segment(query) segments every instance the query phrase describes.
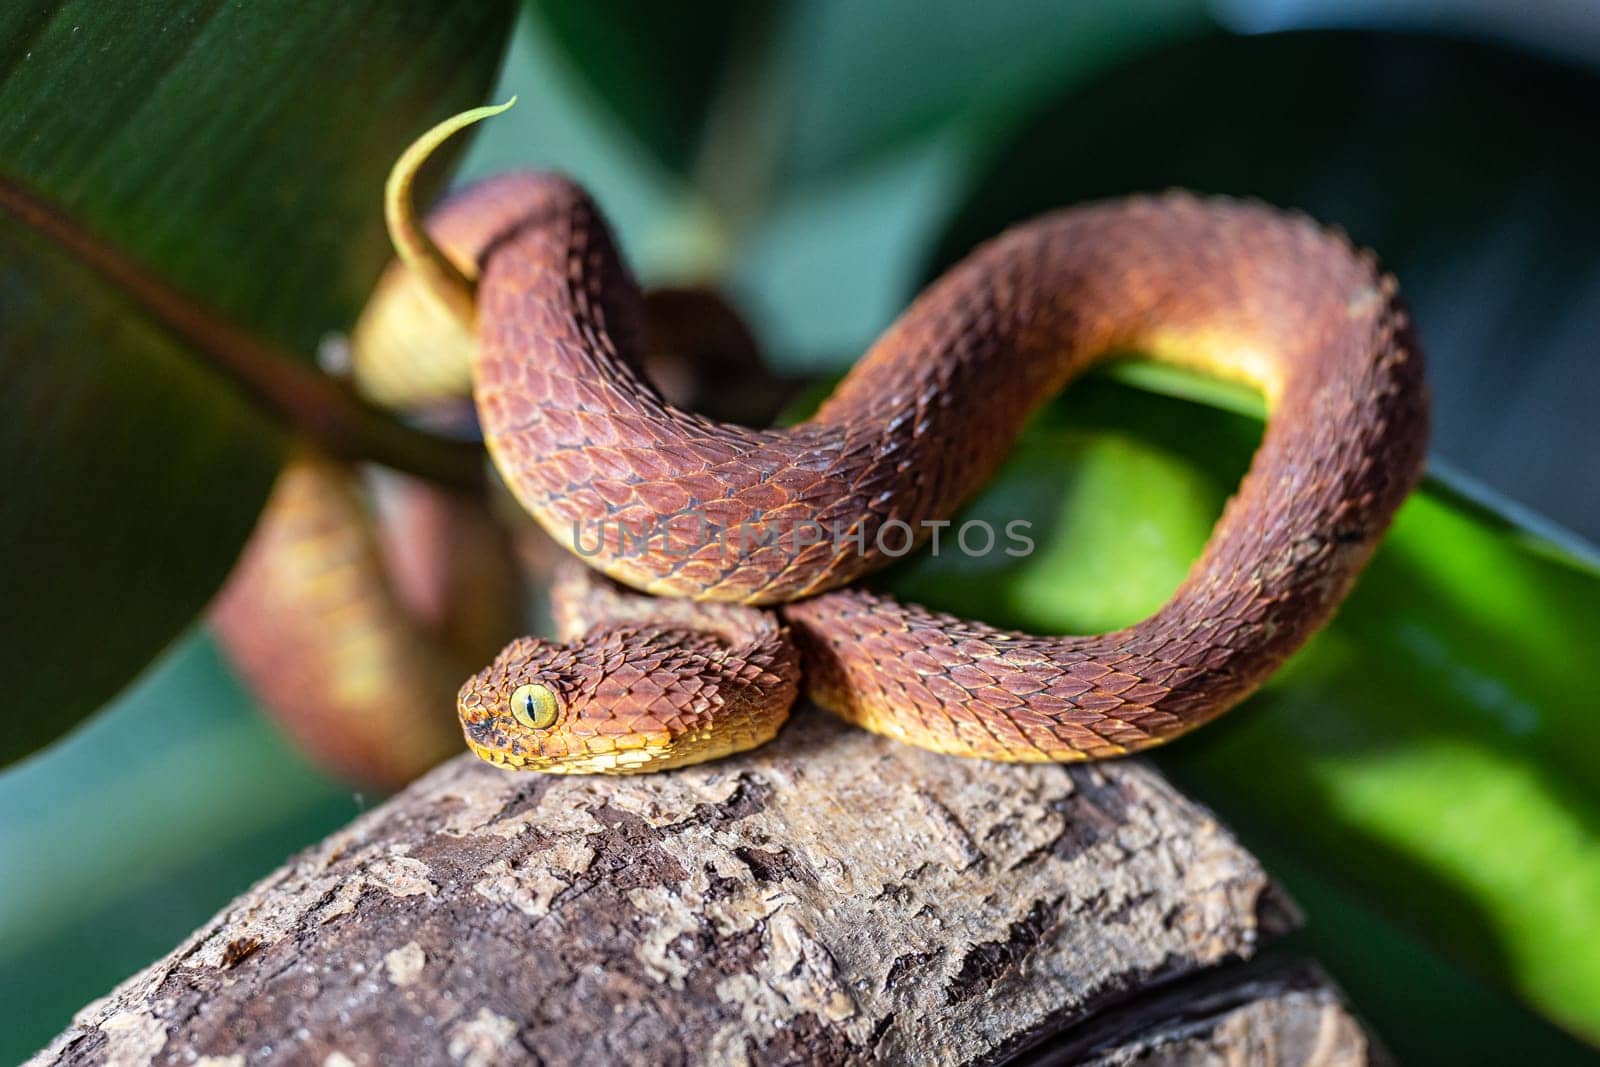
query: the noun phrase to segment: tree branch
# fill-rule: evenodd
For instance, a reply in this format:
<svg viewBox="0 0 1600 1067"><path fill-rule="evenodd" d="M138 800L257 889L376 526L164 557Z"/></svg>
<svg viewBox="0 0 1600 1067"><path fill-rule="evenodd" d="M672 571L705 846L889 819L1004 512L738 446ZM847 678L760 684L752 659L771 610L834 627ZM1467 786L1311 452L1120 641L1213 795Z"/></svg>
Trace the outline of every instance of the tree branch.
<svg viewBox="0 0 1600 1067"><path fill-rule="evenodd" d="M172 953L87 1009L34 1063L174 1063L241 1055L251 1063L994 1062L1067 1049L1076 1058L1162 1037L1242 1047L1283 1029L1281 1048L1300 1048L1313 1021L1339 1049L1367 1052L1359 1030L1319 981L1251 986L1224 969L1294 923L1293 912L1258 865L1216 821L1137 760L1098 766L1009 766L937 756L850 728L807 707L773 744L728 761L632 779L512 775L461 756L267 878Z"/></svg>

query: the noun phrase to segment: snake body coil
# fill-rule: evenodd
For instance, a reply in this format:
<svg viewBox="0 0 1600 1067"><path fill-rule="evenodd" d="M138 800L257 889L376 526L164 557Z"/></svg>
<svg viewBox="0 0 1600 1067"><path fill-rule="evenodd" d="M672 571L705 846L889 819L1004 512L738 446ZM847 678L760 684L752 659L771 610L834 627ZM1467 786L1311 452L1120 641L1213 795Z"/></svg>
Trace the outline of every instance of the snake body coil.
<svg viewBox="0 0 1600 1067"><path fill-rule="evenodd" d="M781 725L796 687L785 632L799 644L808 694L854 723L936 751L1027 762L1112 757L1163 742L1219 714L1249 694L1334 611L1421 471L1428 424L1422 363L1392 281L1341 237L1266 206L1173 193L1092 204L1029 221L984 245L934 283L878 341L811 419L787 429L754 430L712 421L668 404L637 369L641 299L597 210L581 188L557 176L515 173L472 188L435 217L434 234L456 259L477 264L479 348L473 377L489 452L513 493L555 539L619 582L666 600L642 597L593 580L565 583L572 643L517 642L463 688L459 708L470 745L504 765L573 771L647 770L690 763L761 743ZM1272 413L1255 461L1186 581L1157 613L1127 629L1097 636L1033 637L939 615L862 590L839 588L888 561L879 535L898 522L917 532L949 516L990 477L1035 409L1092 363L1128 351L1255 385ZM553 697L554 720L531 728L511 705L517 692ZM704 537L705 529L753 531L754 537Z"/></svg>

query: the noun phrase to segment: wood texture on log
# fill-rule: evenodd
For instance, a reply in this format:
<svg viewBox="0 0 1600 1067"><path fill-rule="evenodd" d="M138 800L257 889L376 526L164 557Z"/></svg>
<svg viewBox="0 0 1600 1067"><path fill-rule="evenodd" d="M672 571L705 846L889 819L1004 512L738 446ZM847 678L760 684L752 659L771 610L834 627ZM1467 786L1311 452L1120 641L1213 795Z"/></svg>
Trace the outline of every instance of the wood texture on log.
<svg viewBox="0 0 1600 1067"><path fill-rule="evenodd" d="M1255 953L1262 940L1294 924L1293 912L1255 861L1214 818L1136 760L1093 766L1010 766L932 755L846 726L807 707L775 742L744 757L631 780L506 774L466 756L453 760L257 884L167 956L88 1007L34 1062L39 1064L406 1063L979 1063L1005 1059L1163 985Z"/></svg>

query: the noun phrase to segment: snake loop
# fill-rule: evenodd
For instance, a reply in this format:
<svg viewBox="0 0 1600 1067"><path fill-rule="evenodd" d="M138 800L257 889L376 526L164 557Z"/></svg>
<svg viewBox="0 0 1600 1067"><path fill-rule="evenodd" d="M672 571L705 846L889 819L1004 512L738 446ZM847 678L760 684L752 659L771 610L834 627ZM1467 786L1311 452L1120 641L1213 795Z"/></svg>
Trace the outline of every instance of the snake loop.
<svg viewBox="0 0 1600 1067"><path fill-rule="evenodd" d="M1339 235L1264 205L1172 193L1088 204L1027 222L986 243L929 287L875 344L808 421L764 431L714 421L667 403L639 370L640 296L595 205L577 184L553 174L516 173L478 184L444 208L440 230L465 238L450 252L478 268L475 397L490 454L512 492L552 536L634 593L580 574L564 584L565 643L520 640L463 687L459 709L471 747L500 764L558 771L634 771L682 765L760 743L782 724L803 661L803 689L819 703L863 726L936 751L1026 762L1116 756L1166 741L1216 716L1248 695L1335 610L1422 470L1428 421L1422 361L1393 281ZM992 474L1033 411L1091 364L1129 351L1249 384L1266 395L1270 421L1251 467L1186 580L1162 608L1130 628L1094 636L1044 637L1001 631L847 586L889 560L876 535L892 522L919 530L951 516ZM625 535L665 527L685 515L770 533L804 521L860 537L721 539L668 547ZM508 696L521 685L544 685L561 698L553 725L530 730L511 713Z"/></svg>

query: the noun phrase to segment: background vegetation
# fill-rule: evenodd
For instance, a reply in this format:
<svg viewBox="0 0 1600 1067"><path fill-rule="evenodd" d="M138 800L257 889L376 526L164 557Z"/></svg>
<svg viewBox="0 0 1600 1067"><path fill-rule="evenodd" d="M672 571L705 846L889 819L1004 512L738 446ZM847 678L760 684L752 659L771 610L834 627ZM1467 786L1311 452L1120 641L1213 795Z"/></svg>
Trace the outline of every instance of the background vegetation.
<svg viewBox="0 0 1600 1067"><path fill-rule="evenodd" d="M1304 208L1379 250L1414 305L1436 388L1435 474L1336 623L1249 707L1161 755L1164 767L1241 831L1310 913L1298 946L1325 962L1404 1059L1579 1061L1600 1034L1600 733L1590 661L1600 636L1600 482L1596 482L1600 275L1592 190L1600 185L1600 19L1577 5L1530 18L1511 6L1155 1L1116 5L941 0L699 5L691 17L655 4L309 2L290 8L148 0L135 17L80 0L0 11L0 173L48 197L100 238L309 365L325 335L347 328L386 256L376 193L389 162L408 139L442 114L516 92L522 103L484 128L454 176L461 181L532 162L562 168L595 190L645 280L722 280L755 322L775 364L828 374L847 366L928 276L1006 223L1086 198L1179 184ZM249 531L289 437L281 418L143 317L64 248L0 212L0 368L7 386L0 535L4 756L22 758L93 713L79 729L0 774L0 1058L24 1056L65 1024L70 1012L167 948L245 885L371 803L299 758L260 715L195 622ZM1261 432L1253 398L1135 369L1078 386L1049 412L977 509L1032 516L1046 534L1035 557L994 570L953 556L900 568L894 586L938 606L1039 629L1092 630L1126 623L1165 598L1195 554Z"/></svg>

